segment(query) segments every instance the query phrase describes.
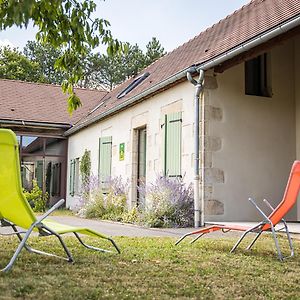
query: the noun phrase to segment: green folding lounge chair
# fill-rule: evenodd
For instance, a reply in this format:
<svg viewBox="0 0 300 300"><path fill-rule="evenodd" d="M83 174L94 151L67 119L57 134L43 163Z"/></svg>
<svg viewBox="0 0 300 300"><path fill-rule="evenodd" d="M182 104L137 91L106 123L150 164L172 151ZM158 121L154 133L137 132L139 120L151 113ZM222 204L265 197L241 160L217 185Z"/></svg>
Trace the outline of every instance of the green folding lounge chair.
<svg viewBox="0 0 300 300"><path fill-rule="evenodd" d="M78 234L81 234L104 239L110 241L118 253L121 253L115 242L111 238L92 230L86 228L74 227L58 223L48 218L50 214L64 203L63 199L58 202L43 215L37 218L34 214L30 206L24 196L22 190L20 171L20 167L18 143L15 134L10 130L4 129L0 129L0 216L1 226L10 226L13 230L12 234L16 234L20 242L15 252L10 261L2 271L7 271L11 269L22 249L24 248L30 252L58 257L73 263L71 254L64 242L61 236L62 234L73 233L82 245L86 248L102 252L112 252L110 251L94 247L86 244ZM66 258L31 248L27 243L29 237L33 231L39 232L39 236L56 236L61 244L66 254ZM17 226L27 230L25 231L18 231Z"/></svg>

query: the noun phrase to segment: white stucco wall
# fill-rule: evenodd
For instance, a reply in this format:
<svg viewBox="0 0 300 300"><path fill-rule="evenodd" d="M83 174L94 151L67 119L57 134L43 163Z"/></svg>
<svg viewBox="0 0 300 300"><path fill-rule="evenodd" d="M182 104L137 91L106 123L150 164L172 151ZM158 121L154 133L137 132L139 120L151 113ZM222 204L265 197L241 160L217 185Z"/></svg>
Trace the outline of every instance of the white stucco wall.
<svg viewBox="0 0 300 300"><path fill-rule="evenodd" d="M77 157L81 157L86 149L91 151L92 173L98 175L99 145L99 138L102 136L112 136L112 176L121 176L126 180L131 178L134 166L134 146L133 129L138 128L143 126L147 126L147 153L146 182L153 182L157 174L162 172L161 147L162 139L160 121L161 117L165 114L180 111L182 111L182 134L184 142L182 145L182 168L185 182L190 183L193 178L192 160L193 144L193 101L194 89L189 83L184 82L139 104L78 132L69 137L68 157L68 161ZM78 203L78 199L69 195L69 182L67 188L67 207L73 207ZM119 143L125 143L125 160L119 161ZM68 181L69 179L69 166L68 168ZM136 199L129 199L133 201Z"/></svg>
<svg viewBox="0 0 300 300"><path fill-rule="evenodd" d="M294 79L295 85L294 83L295 98L296 108L295 112L296 120L296 157L299 161L300 159L300 38L299 36L295 38L294 39L294 57L295 61L294 68ZM300 205L298 205L297 214L297 220L300 220ZM298 196L298 203L300 200L300 196Z"/></svg>
<svg viewBox="0 0 300 300"><path fill-rule="evenodd" d="M273 96L270 98L245 95L244 82L244 64L240 64L227 70L221 74L216 74L217 86L212 79L205 91L205 100L207 107L206 133L209 138L206 142L207 152L206 160L207 164L206 175L211 181L206 189L206 199L211 200L212 206L220 214L205 216L205 221L251 221L262 218L248 201L248 197L253 197L263 206L262 199L266 198L274 205L278 204L282 197L292 162L300 156L300 43L299 38L294 38L272 49L271 54L271 81ZM112 136L112 176L121 176L125 179L130 179L134 190L135 181L134 177L136 164L134 129L147 125L147 166L146 175L147 183L154 181L156 174L162 172L162 136L160 120L165 113L183 111L182 136L182 173L187 184L193 181L193 152L194 144L193 129L194 107L194 88L190 83L184 82L128 109L76 133L69 137L68 160L81 157L85 149L91 150L92 172L98 175L99 140L100 136ZM119 143L125 143L125 161L119 161ZM77 203L76 197L71 197L67 190L67 207L74 207ZM288 215L293 221L297 218L297 207ZM134 204L134 194L131 189L130 200ZM300 217L300 209L298 209L298 217Z"/></svg>
<svg viewBox="0 0 300 300"><path fill-rule="evenodd" d="M266 197L275 207L282 197L292 163L296 157L295 128L294 56L294 44L291 40L271 50L271 81L273 96L269 98L244 95L244 64L240 64L222 73L217 75L218 89L209 92L209 101L211 105L222 108L223 117L221 122L211 122L209 129L212 136L220 137L222 141L221 149L213 153L213 167L220 169L224 172L224 183L214 184L212 197L224 203L224 215L216 216L207 216L207 220L214 221L229 220L236 221L262 219L257 212L247 200L250 196L256 199L262 207L266 208L261 201ZM296 209L290 215L291 219L296 219Z"/></svg>

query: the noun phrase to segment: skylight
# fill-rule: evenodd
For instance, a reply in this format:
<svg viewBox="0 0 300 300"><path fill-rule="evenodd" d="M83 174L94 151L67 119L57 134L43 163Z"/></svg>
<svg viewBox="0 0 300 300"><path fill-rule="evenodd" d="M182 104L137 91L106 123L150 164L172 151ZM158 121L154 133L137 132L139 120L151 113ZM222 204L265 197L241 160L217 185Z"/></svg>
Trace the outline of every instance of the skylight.
<svg viewBox="0 0 300 300"><path fill-rule="evenodd" d="M151 74L148 72L145 73L137 78L132 82L122 91L117 95L117 98L120 99L126 95L131 91L143 81Z"/></svg>

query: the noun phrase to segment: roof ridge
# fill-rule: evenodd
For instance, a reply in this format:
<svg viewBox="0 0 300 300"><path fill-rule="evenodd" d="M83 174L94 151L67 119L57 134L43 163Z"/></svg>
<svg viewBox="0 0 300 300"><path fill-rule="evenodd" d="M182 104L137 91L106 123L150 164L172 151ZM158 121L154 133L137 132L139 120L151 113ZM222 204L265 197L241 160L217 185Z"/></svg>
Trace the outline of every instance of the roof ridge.
<svg viewBox="0 0 300 300"><path fill-rule="evenodd" d="M57 88L61 88L62 86L63 85L47 83L37 82L26 81L22 80L1 78L0 81L17 82L15 83L25 84L34 85L45 86L49 86ZM104 89L105 88L101 89L94 89L79 87L74 87L74 89L78 90L82 90L96 92L103 92L107 93L110 92Z"/></svg>
<svg viewBox="0 0 300 300"><path fill-rule="evenodd" d="M175 48L171 51L166 54L167 55L160 57L162 58L167 56L174 52L178 49L184 46L197 38L202 35L206 32L213 28L220 23L236 14L240 11L251 5L256 2L263 2L266 0L251 0L249 3L245 4L228 15L212 25L208 27L192 38L189 39L189 40ZM157 59L154 63L157 61L158 61Z"/></svg>

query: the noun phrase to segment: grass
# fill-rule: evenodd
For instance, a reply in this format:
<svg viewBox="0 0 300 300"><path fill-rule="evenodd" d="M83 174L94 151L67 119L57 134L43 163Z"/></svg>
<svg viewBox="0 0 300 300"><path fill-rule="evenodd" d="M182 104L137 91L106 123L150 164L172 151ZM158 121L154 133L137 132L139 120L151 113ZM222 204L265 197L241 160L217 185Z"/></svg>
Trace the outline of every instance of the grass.
<svg viewBox="0 0 300 300"><path fill-rule="evenodd" d="M175 240L171 238L139 238L119 237L115 239L122 250L122 254L99 253L87 250L79 245L73 237L64 238L76 261L72 264L53 258L22 252L11 272L4 274L0 273L0 299L135 299L168 299L172 298L187 299L299 299L300 269L299 241L294 241L297 256L282 263L277 260L272 239L268 236L262 238L251 252L246 252L241 250L234 254L228 253L235 239L202 239L192 246L184 242L177 247L173 246ZM7 263L17 244L13 237L0 238L1 245L0 260L1 267ZM35 238L30 241L33 247L45 249L49 248L56 252L60 252L60 248L56 240L52 238ZM104 246L103 242L92 239L87 241ZM286 242L280 239L281 245ZM288 249L284 247L286 254Z"/></svg>
<svg viewBox="0 0 300 300"><path fill-rule="evenodd" d="M75 213L71 210L63 208L64 209L57 209L51 213L51 216L75 216ZM45 213L41 212L35 212L35 215L42 215Z"/></svg>

